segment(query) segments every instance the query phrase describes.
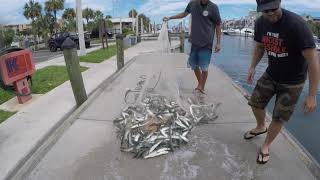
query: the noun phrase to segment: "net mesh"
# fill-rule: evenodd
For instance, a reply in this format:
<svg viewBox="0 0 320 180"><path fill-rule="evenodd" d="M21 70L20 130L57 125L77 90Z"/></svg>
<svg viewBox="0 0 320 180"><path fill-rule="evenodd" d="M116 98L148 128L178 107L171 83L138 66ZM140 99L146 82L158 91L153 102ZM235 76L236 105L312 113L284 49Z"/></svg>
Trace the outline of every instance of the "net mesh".
<svg viewBox="0 0 320 180"><path fill-rule="evenodd" d="M160 48L160 52L163 53L171 53L171 47L169 39L168 28L168 22L166 21L164 22L163 22L162 26L157 42Z"/></svg>

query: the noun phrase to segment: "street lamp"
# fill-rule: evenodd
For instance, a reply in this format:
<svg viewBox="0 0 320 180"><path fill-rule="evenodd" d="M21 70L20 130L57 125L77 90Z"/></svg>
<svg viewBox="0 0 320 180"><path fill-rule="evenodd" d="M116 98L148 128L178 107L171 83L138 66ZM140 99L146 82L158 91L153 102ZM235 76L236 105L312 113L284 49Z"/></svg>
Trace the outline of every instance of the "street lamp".
<svg viewBox="0 0 320 180"><path fill-rule="evenodd" d="M82 11L81 0L76 0L76 6L77 24L79 39L79 43L80 49L79 56L83 56L86 55L85 42L84 37L83 22Z"/></svg>

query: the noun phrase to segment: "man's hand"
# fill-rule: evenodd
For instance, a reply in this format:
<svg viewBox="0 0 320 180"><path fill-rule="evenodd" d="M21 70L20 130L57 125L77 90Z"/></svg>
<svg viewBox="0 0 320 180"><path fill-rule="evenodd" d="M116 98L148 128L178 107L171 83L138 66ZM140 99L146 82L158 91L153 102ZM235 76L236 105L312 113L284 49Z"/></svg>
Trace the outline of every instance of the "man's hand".
<svg viewBox="0 0 320 180"><path fill-rule="evenodd" d="M215 46L215 48L214 52L216 53L220 52L221 48L220 42L219 44L218 42Z"/></svg>
<svg viewBox="0 0 320 180"><path fill-rule="evenodd" d="M163 21L169 21L170 19L170 17L165 17L164 16Z"/></svg>
<svg viewBox="0 0 320 180"><path fill-rule="evenodd" d="M248 84L252 84L254 79L255 73L255 68L250 68L248 72L247 78L247 82Z"/></svg>
<svg viewBox="0 0 320 180"><path fill-rule="evenodd" d="M309 95L305 97L303 110L305 115L306 115L315 111L317 105L316 100L316 96Z"/></svg>

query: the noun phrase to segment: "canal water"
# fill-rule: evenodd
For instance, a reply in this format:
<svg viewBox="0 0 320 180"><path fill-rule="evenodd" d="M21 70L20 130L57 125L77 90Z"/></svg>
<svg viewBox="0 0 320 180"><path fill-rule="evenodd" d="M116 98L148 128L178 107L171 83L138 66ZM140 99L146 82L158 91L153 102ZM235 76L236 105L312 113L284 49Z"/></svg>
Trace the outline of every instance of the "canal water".
<svg viewBox="0 0 320 180"><path fill-rule="evenodd" d="M255 81L253 85L250 85L246 83L247 72L251 62L252 54L254 47L254 42L253 38L247 37L231 36L223 35L222 38L222 48L220 54L214 54L212 58L212 63L220 68L232 78L234 82L242 87L251 94L258 78L263 74L268 64L266 55L260 62L256 69ZM295 111L292 117L289 122L285 126L286 128L298 141L319 163L320 161L320 140L318 139L320 130L320 92L318 89L318 95L317 102L318 106L316 112L307 116L303 115L303 103L304 97L308 94L308 90L309 84L307 79L302 95L301 95ZM274 98L269 104L267 108L268 112L272 112L274 102ZM190 44L186 41L185 47L186 53L190 52Z"/></svg>

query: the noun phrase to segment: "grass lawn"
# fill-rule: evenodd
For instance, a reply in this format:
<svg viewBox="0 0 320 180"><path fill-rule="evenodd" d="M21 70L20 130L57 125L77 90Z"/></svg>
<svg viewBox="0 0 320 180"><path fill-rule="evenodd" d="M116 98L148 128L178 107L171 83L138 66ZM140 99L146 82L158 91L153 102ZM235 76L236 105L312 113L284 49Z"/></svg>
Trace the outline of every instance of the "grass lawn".
<svg viewBox="0 0 320 180"><path fill-rule="evenodd" d="M108 47L110 48L100 49L89 53L85 56L80 57L80 62L96 63L100 63L105 60L115 55L116 55L117 51L116 45L114 45L110 46Z"/></svg>
<svg viewBox="0 0 320 180"><path fill-rule="evenodd" d="M58 86L62 84L66 81L69 80L68 74L65 66L50 66L39 70L32 76L33 84L31 87L32 93L39 94L44 94L48 92ZM84 67L80 67L82 72L88 69L89 68Z"/></svg>
<svg viewBox="0 0 320 180"><path fill-rule="evenodd" d="M36 73L32 76L33 84L32 86L30 85L32 92L32 93L39 94L44 94L55 88L60 85L69 80L68 74L65 66L50 66L36 71ZM15 96L14 92L8 91L3 90L5 89L0 88L0 104L1 104L9 100ZM0 123L14 114L14 113L7 112L3 111L0 110ZM82 72L88 69L89 68L84 67L80 67Z"/></svg>
<svg viewBox="0 0 320 180"><path fill-rule="evenodd" d="M0 110L0 124L10 117L16 113L14 112L9 112Z"/></svg>
<svg viewBox="0 0 320 180"><path fill-rule="evenodd" d="M1 104L9 100L15 96L15 94L13 92L9 91L5 91L4 89L0 88L0 104Z"/></svg>

